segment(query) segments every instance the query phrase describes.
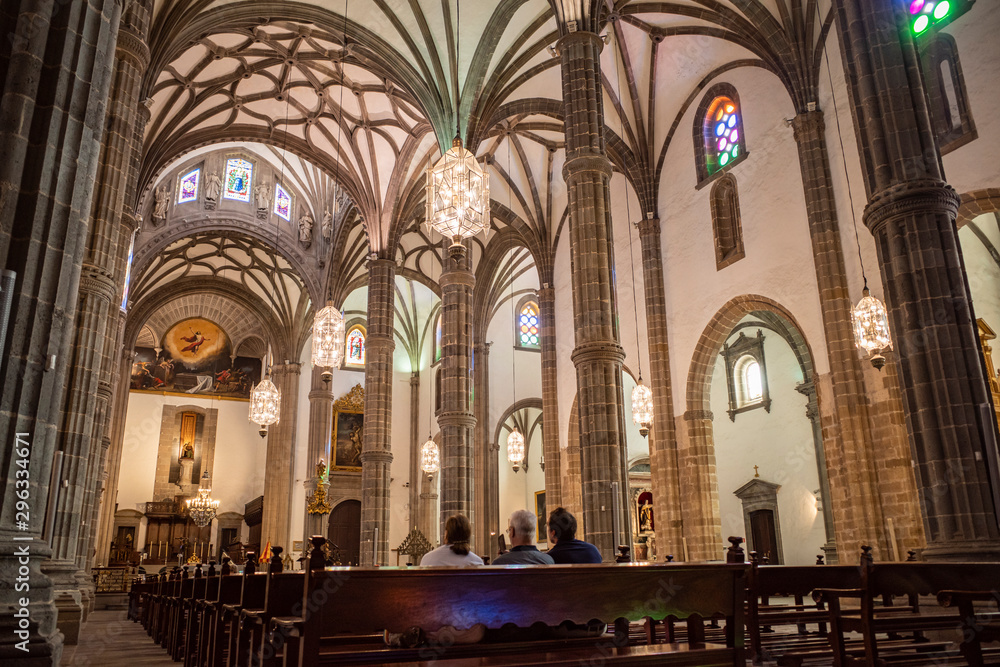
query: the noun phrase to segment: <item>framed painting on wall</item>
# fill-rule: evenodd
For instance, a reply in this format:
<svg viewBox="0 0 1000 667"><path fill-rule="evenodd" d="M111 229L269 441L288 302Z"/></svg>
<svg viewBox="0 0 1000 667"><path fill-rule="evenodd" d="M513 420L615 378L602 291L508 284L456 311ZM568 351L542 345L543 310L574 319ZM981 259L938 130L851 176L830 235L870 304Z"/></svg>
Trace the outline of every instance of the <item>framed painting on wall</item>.
<svg viewBox="0 0 1000 667"><path fill-rule="evenodd" d="M536 542L547 542L547 513L545 491L535 491L535 512L537 521L536 536Z"/></svg>
<svg viewBox="0 0 1000 667"><path fill-rule="evenodd" d="M358 384L346 395L335 402L333 407L332 448L331 455L333 464L332 470L361 471L360 455L362 451L364 420L364 389Z"/></svg>

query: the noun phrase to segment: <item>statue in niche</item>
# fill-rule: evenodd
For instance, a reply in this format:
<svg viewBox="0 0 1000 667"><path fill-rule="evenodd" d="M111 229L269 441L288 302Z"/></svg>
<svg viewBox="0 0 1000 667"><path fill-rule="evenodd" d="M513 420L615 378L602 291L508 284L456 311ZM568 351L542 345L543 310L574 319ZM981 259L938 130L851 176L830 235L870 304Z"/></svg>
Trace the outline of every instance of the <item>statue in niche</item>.
<svg viewBox="0 0 1000 667"><path fill-rule="evenodd" d="M314 221L308 212L304 212L299 219L298 223L299 231L299 240L303 245L307 247L311 245Z"/></svg>
<svg viewBox="0 0 1000 667"><path fill-rule="evenodd" d="M192 443L189 441L182 446L180 460L186 460L184 459L192 460L194 457L194 448Z"/></svg>
<svg viewBox="0 0 1000 667"><path fill-rule="evenodd" d="M169 199L169 191L165 185L157 189L154 194L155 200L152 216L153 220L156 225L160 225L164 223L166 219L167 210Z"/></svg>
<svg viewBox="0 0 1000 667"><path fill-rule="evenodd" d="M270 198L268 185L264 182L260 182L254 189L254 198L257 210L257 217L261 219L267 219L268 211L270 204Z"/></svg>
<svg viewBox="0 0 1000 667"><path fill-rule="evenodd" d="M652 506L647 500L640 508L640 531L653 531L653 511Z"/></svg>
<svg viewBox="0 0 1000 667"><path fill-rule="evenodd" d="M324 213L321 224L321 229L324 240L329 242L332 237L333 219L329 208L327 208Z"/></svg>
<svg viewBox="0 0 1000 667"><path fill-rule="evenodd" d="M213 172L207 175L205 191L205 208L208 210L215 210L218 201L221 193L222 183L220 176L217 173Z"/></svg>

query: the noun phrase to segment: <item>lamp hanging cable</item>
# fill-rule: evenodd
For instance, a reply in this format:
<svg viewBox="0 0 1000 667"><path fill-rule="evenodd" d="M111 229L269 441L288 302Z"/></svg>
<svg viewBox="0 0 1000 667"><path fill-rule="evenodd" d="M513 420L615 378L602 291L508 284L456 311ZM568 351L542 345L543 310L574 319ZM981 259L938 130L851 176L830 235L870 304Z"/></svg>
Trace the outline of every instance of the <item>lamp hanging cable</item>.
<svg viewBox="0 0 1000 667"><path fill-rule="evenodd" d="M526 453L525 439L518 429L516 411L510 416L514 421L514 426L508 436L507 443L507 456L516 474L525 460ZM511 241L510 258L508 263L509 295L510 305L514 329L517 336L518 326L514 296L514 282L516 277L515 248L512 238ZM511 151L512 131L508 123L506 135L507 147L507 154L508 210L511 210L512 196L510 179L512 174ZM517 404L516 393L517 389L516 376L516 362L517 338L515 336L515 344L512 348L511 360L512 380L512 392L513 406Z"/></svg>
<svg viewBox="0 0 1000 667"><path fill-rule="evenodd" d="M848 193L852 218L863 281L863 296L851 313L856 345L870 355L869 360L873 367L880 371L887 361L881 352L893 349L886 306L870 293L865 270L847 161L840 121L828 51L824 45L824 54L831 91L831 99L834 107L835 119Z"/></svg>

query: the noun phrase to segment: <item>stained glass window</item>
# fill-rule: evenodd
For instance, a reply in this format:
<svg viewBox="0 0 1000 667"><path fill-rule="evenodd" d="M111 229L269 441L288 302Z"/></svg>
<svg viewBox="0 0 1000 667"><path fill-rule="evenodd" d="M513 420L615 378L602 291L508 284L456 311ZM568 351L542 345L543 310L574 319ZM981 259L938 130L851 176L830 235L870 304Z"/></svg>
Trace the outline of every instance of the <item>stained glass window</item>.
<svg viewBox="0 0 1000 667"><path fill-rule="evenodd" d="M712 174L727 166L739 157L745 150L742 135L741 113L737 102L726 96L720 96L715 99L709 107L705 120L706 156L708 173Z"/></svg>
<svg viewBox="0 0 1000 667"><path fill-rule="evenodd" d="M200 168L190 171L181 178L178 190L178 198L177 203L180 204L197 200L200 174Z"/></svg>
<svg viewBox="0 0 1000 667"><path fill-rule="evenodd" d="M276 184L275 195L274 213L287 221L290 219L291 202L291 196L279 183Z"/></svg>
<svg viewBox="0 0 1000 667"><path fill-rule="evenodd" d="M760 364L756 361L751 361L744 366L743 371L744 384L746 393L746 400L748 403L757 401L761 399L763 394Z"/></svg>
<svg viewBox="0 0 1000 667"><path fill-rule="evenodd" d="M365 365L365 333L362 327L355 325L348 333L346 339L346 363L352 365Z"/></svg>
<svg viewBox="0 0 1000 667"><path fill-rule="evenodd" d="M435 330L435 345L434 362L441 361L443 350L443 339L442 320L440 314L437 319Z"/></svg>
<svg viewBox="0 0 1000 667"><path fill-rule="evenodd" d="M952 0L906 0L912 29L915 34L922 34L932 27L941 27L961 12L953 12L954 7Z"/></svg>
<svg viewBox="0 0 1000 667"><path fill-rule="evenodd" d="M128 302L130 282L131 272L133 261L135 239L138 233L137 229L133 234L130 243L128 255L122 300L120 306L121 310L126 310Z"/></svg>
<svg viewBox="0 0 1000 667"><path fill-rule="evenodd" d="M230 158L226 164L224 198L245 202L250 202L253 166L251 162L238 158Z"/></svg>
<svg viewBox="0 0 1000 667"><path fill-rule="evenodd" d="M526 347L537 347L539 344L539 311L536 303L529 301L522 306L519 317L518 326L518 340L520 345Z"/></svg>

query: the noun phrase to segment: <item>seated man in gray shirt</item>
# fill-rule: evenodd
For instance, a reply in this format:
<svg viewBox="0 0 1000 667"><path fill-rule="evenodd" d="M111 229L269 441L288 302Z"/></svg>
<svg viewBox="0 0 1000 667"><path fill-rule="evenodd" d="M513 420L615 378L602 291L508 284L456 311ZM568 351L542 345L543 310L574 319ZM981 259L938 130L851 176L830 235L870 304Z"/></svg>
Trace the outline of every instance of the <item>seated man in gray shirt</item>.
<svg viewBox="0 0 1000 667"><path fill-rule="evenodd" d="M538 550L535 545L535 541L537 522L534 514L526 510L517 510L510 515L507 532L512 549L491 562L495 565L526 564L553 564L554 562L551 556Z"/></svg>

